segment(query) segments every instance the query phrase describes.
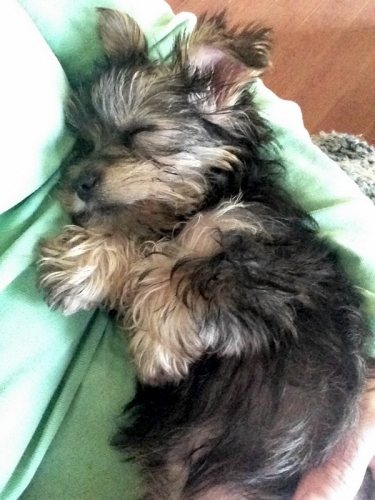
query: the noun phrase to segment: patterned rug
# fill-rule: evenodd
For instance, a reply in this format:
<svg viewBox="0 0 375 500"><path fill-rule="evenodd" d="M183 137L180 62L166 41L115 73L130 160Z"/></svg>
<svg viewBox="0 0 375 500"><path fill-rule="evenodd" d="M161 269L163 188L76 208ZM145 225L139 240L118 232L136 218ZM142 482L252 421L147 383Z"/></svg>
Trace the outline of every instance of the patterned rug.
<svg viewBox="0 0 375 500"><path fill-rule="evenodd" d="M312 137L313 142L325 153L341 167L357 184L364 194L370 198L375 205L375 147L370 145L360 137L333 132L329 133L320 132L322 133Z"/></svg>

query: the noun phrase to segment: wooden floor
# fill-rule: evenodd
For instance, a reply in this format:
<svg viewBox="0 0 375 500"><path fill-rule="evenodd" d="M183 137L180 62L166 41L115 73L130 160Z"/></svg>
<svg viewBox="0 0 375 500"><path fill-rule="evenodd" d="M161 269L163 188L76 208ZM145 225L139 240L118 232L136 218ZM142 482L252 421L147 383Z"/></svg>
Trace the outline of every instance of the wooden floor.
<svg viewBox="0 0 375 500"><path fill-rule="evenodd" d="M295 101L302 107L306 127L312 133L333 130L355 134L362 134L370 143L375 143L375 0L168 0L175 12L188 11L199 14L207 12L214 13L226 8L230 22L238 24L254 20L263 22L274 29L275 47L273 58L273 68L264 78L265 83L281 97Z"/></svg>

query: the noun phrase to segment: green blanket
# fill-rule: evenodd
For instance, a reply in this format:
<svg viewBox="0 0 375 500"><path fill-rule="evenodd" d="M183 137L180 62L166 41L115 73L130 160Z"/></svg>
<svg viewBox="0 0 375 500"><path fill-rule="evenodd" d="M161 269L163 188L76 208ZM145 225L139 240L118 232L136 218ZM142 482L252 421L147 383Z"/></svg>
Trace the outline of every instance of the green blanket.
<svg viewBox="0 0 375 500"><path fill-rule="evenodd" d="M152 51L168 54L175 32L194 27L195 17L189 13L174 16L167 4L160 0L19 0L3 0L0 5L0 35L3 49L1 53L3 71L0 118L2 127L0 186L0 498L6 500L22 497L35 500L54 499L104 500L137 499L136 472L131 465L122 463L118 455L107 444L115 426L116 416L133 391L133 375L122 338L106 315L95 311L65 317L48 309L37 289L34 264L37 243L41 236L59 231L66 220L53 196L52 189L58 178L58 167L74 142L63 125L63 103L71 82L80 74L89 71L94 60L101 56L95 30L95 6L117 7L133 15L147 34ZM257 99L263 113L272 122L280 148L279 153L288 167L286 185L291 194L318 220L322 231L340 251L340 255L353 281L363 292L365 310L375 326L375 208L344 173L312 144L304 127L299 109L295 104L280 100L259 81L257 85Z"/></svg>

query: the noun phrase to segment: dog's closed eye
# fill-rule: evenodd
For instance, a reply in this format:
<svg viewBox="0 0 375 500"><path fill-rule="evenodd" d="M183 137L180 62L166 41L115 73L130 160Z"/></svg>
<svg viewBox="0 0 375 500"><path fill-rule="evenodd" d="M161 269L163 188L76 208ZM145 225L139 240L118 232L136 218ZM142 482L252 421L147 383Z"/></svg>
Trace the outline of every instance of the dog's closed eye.
<svg viewBox="0 0 375 500"><path fill-rule="evenodd" d="M131 147L136 136L140 135L141 133L148 132L152 132L158 129L157 128L157 127L153 125L138 125L140 126L135 126L122 131L120 135L120 141L123 146L127 147Z"/></svg>

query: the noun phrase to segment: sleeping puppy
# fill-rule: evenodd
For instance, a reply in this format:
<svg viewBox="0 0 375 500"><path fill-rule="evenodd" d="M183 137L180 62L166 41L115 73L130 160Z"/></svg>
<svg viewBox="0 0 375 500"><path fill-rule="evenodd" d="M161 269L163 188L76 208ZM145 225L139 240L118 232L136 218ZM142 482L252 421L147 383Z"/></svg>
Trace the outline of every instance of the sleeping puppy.
<svg viewBox="0 0 375 500"><path fill-rule="evenodd" d="M91 78L72 92L66 118L78 137L77 152L61 184L61 201L75 222L56 237L41 244L40 283L50 304L68 314L98 306L116 311L129 336L130 350L139 381L134 400L126 407L124 421L114 443L133 457L143 469L146 500L291 500L302 475L329 458L334 446L353 429L368 370L365 353L369 332L359 309L359 299L340 267L335 253L320 236L314 223L281 188L282 166L273 159L271 130L254 103L251 81L268 68L271 43L268 29L253 24L241 29L228 29L223 16L201 19L192 34L178 37L168 61L150 60L145 37L136 23L120 12L99 8L99 33L106 58L95 70ZM364 488L358 498L367 498Z"/></svg>

